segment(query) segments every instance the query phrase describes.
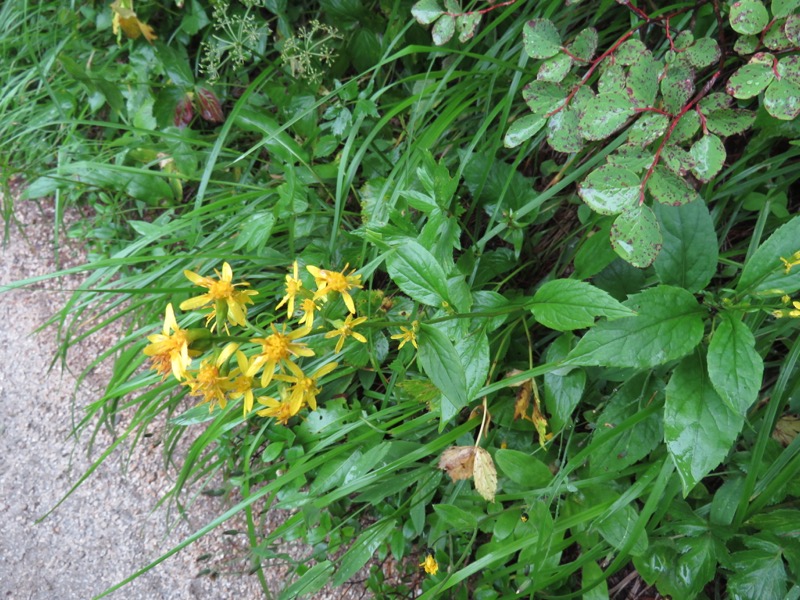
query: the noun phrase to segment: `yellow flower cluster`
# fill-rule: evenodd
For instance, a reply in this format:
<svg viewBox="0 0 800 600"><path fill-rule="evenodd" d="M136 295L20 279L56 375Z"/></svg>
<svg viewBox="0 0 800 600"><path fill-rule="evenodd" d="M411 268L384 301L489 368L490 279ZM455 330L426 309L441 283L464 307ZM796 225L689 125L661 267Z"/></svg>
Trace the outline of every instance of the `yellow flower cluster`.
<svg viewBox="0 0 800 600"><path fill-rule="evenodd" d="M284 425L305 407L315 411L321 389L320 380L337 368L338 362L329 362L308 375L298 364L299 359L315 356L315 352L302 339L312 332L317 311L336 295L341 296L348 312L344 320L333 320L334 329L324 335L324 339L337 338L334 354L341 352L347 337L365 343L368 339L354 329L366 321L367 317L354 318L356 310L351 292L362 287L360 275L347 271L347 266L340 272L327 270L311 265L305 267L315 280L316 290L306 290L299 274L299 267L296 260L285 280L285 294L276 308L287 307L287 320L294 319L297 308L301 313L296 327L272 323L266 336L249 338L258 347L248 354L242 350L242 343L230 342L203 358L196 369L191 369L192 359L201 356L200 350L190 348L193 342L210 338L213 332L222 328L228 333L228 325L247 326L247 308L258 294L247 282L234 283L232 269L227 262L223 263L221 272L215 271L216 277L202 276L188 270L183 273L189 280L208 291L179 304L182 310L211 309L206 320L207 329L183 329L178 325L172 305L168 303L162 333L147 336L150 343L143 351L151 360L153 369L165 378L171 374L212 410L217 404L223 410L229 401L241 400L245 418L251 413L256 402L264 407L257 411L258 416L273 417ZM257 390L268 388L273 382L277 383L275 395L256 396Z"/></svg>

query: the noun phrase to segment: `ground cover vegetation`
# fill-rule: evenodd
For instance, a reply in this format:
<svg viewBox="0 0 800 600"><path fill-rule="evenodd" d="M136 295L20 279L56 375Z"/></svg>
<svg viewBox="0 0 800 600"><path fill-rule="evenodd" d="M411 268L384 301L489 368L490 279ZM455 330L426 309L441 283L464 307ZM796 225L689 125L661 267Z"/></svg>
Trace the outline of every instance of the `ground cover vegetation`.
<svg viewBox="0 0 800 600"><path fill-rule="evenodd" d="M118 436L77 486L111 453L143 439L159 415L169 417L163 451L179 472L167 500L191 512L190 488L229 498L230 509L131 579L243 512L252 568L269 598L263 565L286 560L293 574L277 597L295 598L349 583L368 564L360 583L378 597L464 598L611 597L648 586L672 598L800 598L799 480L800 232L797 189L800 98L800 2L794 0L672 3L524 1L189 0L50 3L15 0L0 7L4 78L0 122L4 183L25 178L27 200L54 196L58 209L77 204L86 217L67 233L87 240L92 255L85 282L55 319L64 359L75 342L116 324L125 334L103 359L115 362L107 393L76 419L76 429L108 427ZM266 532L261 517L270 506L294 511L279 528ZM276 552L277 541L299 539L310 549L301 561ZM186 431L198 432L185 456L173 452ZM6 228L14 226L12 195L4 194Z"/></svg>

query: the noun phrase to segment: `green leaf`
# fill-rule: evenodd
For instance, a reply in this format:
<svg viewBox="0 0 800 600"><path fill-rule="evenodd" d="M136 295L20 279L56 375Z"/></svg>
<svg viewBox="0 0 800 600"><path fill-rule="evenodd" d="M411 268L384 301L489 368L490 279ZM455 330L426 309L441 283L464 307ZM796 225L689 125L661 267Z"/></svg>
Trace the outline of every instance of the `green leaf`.
<svg viewBox="0 0 800 600"><path fill-rule="evenodd" d="M537 74L537 79L543 81L558 82L562 81L569 72L572 66L572 58L564 53L559 53L548 59L541 64Z"/></svg>
<svg viewBox="0 0 800 600"><path fill-rule="evenodd" d="M640 146L645 146L650 144L664 134L669 124L669 119L666 115L650 112L642 114L629 130L628 142L632 144L636 144Z"/></svg>
<svg viewBox="0 0 800 600"><path fill-rule="evenodd" d="M439 4L438 0L420 0L412 6L411 12L413 17L422 25L429 25L438 19L444 12Z"/></svg>
<svg viewBox="0 0 800 600"><path fill-rule="evenodd" d="M477 528L478 520L474 514L469 512L454 505L448 504L434 504L433 508L437 515L448 525L456 531L471 531Z"/></svg>
<svg viewBox="0 0 800 600"><path fill-rule="evenodd" d="M187 58L181 55L174 49L160 42L156 42L155 47L157 53L158 59L167 75L175 85L187 91L194 86L195 82L194 77Z"/></svg>
<svg viewBox="0 0 800 600"><path fill-rule="evenodd" d="M551 116L548 121L547 128L548 133L547 138L549 145L558 152L569 153L579 152L583 147L583 140L578 133L579 114L574 108L568 107Z"/></svg>
<svg viewBox="0 0 800 600"><path fill-rule="evenodd" d="M698 39L690 48L686 50L684 54L691 64L697 68L704 68L717 62L721 55L721 51L716 40L709 37Z"/></svg>
<svg viewBox="0 0 800 600"><path fill-rule="evenodd" d="M768 86L764 96L764 107L769 114L777 119L789 121L795 119L800 113L800 86L795 85L785 78L783 79L774 81Z"/></svg>
<svg viewBox="0 0 800 600"><path fill-rule="evenodd" d="M583 236L583 242L576 253L573 261L575 270L574 274L577 279L586 279L595 275L601 271L618 257L610 245L610 234L611 222L606 218L600 225L599 230Z"/></svg>
<svg viewBox="0 0 800 600"><path fill-rule="evenodd" d="M698 200L681 206L655 205L654 209L658 218L664 240L661 251L654 264L655 270L661 283L679 286L694 294L704 289L716 273L718 257L718 242L712 218L704 201Z"/></svg>
<svg viewBox="0 0 800 600"><path fill-rule="evenodd" d="M593 527L611 546L617 549L621 549L628 543L638 519L638 513L632 505L628 503L617 507L606 516L594 522ZM612 501L617 503L620 499L620 495L611 488L598 486L586 490L587 500L592 504ZM646 531L642 530L639 536L630 550L630 556L640 556L645 552L649 544Z"/></svg>
<svg viewBox="0 0 800 600"><path fill-rule="evenodd" d="M700 117L696 111L689 111L682 116L674 127L670 142L676 144L688 141L696 134L700 127Z"/></svg>
<svg viewBox="0 0 800 600"><path fill-rule="evenodd" d="M664 430L667 447L681 477L684 497L710 472L719 465L728 454L744 423L743 417L730 409L715 391L705 371L704 365L698 356L694 355L684 359L675 370L666 389L666 396L664 416Z"/></svg>
<svg viewBox="0 0 800 600"><path fill-rule="evenodd" d="M456 22L459 33L459 40L461 43L465 43L474 37L483 15L479 12L473 12L457 16Z"/></svg>
<svg viewBox="0 0 800 600"><path fill-rule="evenodd" d="M561 431L568 423L575 408L582 398L586 383L586 372L582 369L571 369L565 373L561 369L544 374L544 398L547 411L550 416L549 424L554 433ZM572 334L567 333L560 336L551 343L546 352L546 362L551 363L559 362L568 355L574 338Z"/></svg>
<svg viewBox="0 0 800 600"><path fill-rule="evenodd" d="M611 93L615 92L626 93L626 78L624 69L620 64L614 63L604 64L597 86L597 93Z"/></svg>
<svg viewBox="0 0 800 600"><path fill-rule="evenodd" d="M662 70L662 66L648 54L643 54L639 59L631 65L627 79L627 91L634 103L638 107L653 107L659 88L659 76Z"/></svg>
<svg viewBox="0 0 800 600"><path fill-rule="evenodd" d="M744 416L749 408L757 399L762 383L764 368L763 360L755 349L755 339L750 329L734 313L722 312L720 325L715 330L708 349L708 372L713 387L730 408L737 414Z"/></svg>
<svg viewBox="0 0 800 600"><path fill-rule="evenodd" d="M486 333L478 330L459 340L455 343L455 348L460 358L465 374L467 397L470 402L476 397L478 391L485 385L490 367L490 357L488 337Z"/></svg>
<svg viewBox="0 0 800 600"><path fill-rule="evenodd" d="M611 243L614 250L619 256L632 265L639 268L645 268L653 263L657 256L662 244L662 237L653 211L645 205L641 205L625 211L616 218L611 230Z"/></svg>
<svg viewBox="0 0 800 600"><path fill-rule="evenodd" d="M455 26L456 22L454 17L444 13L435 23L431 31L432 39L435 45L440 46L446 44L453 36L455 32Z"/></svg>
<svg viewBox="0 0 800 600"><path fill-rule="evenodd" d="M548 466L530 454L510 449L500 449L495 452L494 459L500 470L510 479L517 484L524 485L526 489L533 489L546 487L554 478Z"/></svg>
<svg viewBox="0 0 800 600"><path fill-rule="evenodd" d="M759 598L784 598L786 593L787 579L785 567L780 552L770 552L764 549L738 551L731 555L731 572L727 582L727 589L728 597L737 600L746 600Z"/></svg>
<svg viewBox="0 0 800 600"><path fill-rule="evenodd" d="M530 114L522 117L513 122L507 131L503 141L506 148L513 148L518 146L532 137L542 129L547 120L546 116L539 114Z"/></svg>
<svg viewBox="0 0 800 600"><path fill-rule="evenodd" d="M568 48L571 54L587 62L593 58L596 52L598 44L598 31L593 27L588 27L580 31Z"/></svg>
<svg viewBox="0 0 800 600"><path fill-rule="evenodd" d="M680 176L684 176L695 167L695 161L691 154L680 146L672 143L668 143L663 148L661 155L661 159L663 163L672 173Z"/></svg>
<svg viewBox="0 0 800 600"><path fill-rule="evenodd" d="M269 239L275 222L275 216L270 212L258 212L253 214L245 221L241 227L241 231L234 246L235 251L245 246L248 252L256 252L260 250L265 246Z"/></svg>
<svg viewBox="0 0 800 600"><path fill-rule="evenodd" d="M558 85L554 83L541 81L536 80L530 83L523 88L523 97L529 108L535 113L547 113L552 111L559 107L565 100L565 94L562 88Z"/></svg>
<svg viewBox="0 0 800 600"><path fill-rule="evenodd" d="M774 74L771 65L766 64L759 62L745 65L738 69L730 78L726 86L726 91L735 98L746 99L756 96L764 90L774 79Z"/></svg>
<svg viewBox="0 0 800 600"><path fill-rule="evenodd" d="M767 296L781 296L785 294L791 295L800 288L800 268L795 267L786 273L780 258L790 259L792 255L800 249L800 216L797 216L776 230L752 255L745 264L738 284L735 289L740 292L747 292Z"/></svg>
<svg viewBox="0 0 800 600"><path fill-rule="evenodd" d="M708 130L716 134L724 136L736 135L742 133L751 127L755 120L755 113L744 109L724 109L717 110L708 114L706 123Z"/></svg>
<svg viewBox="0 0 800 600"><path fill-rule="evenodd" d="M441 307L444 301L449 301L446 282L447 278L442 268L431 253L416 241L411 239L406 239L395 247L387 259L387 270L389 275L402 291L416 301L430 306Z"/></svg>
<svg viewBox="0 0 800 600"><path fill-rule="evenodd" d="M743 56L754 53L760 44L759 37L752 35L740 35L734 44L734 51Z"/></svg>
<svg viewBox="0 0 800 600"><path fill-rule="evenodd" d="M638 312L636 316L598 323L595 327L587 332L566 359L568 365L650 368L685 356L695 348L702 338L704 327L703 318L706 313L690 292L676 287L661 285L644 291L631 297L624 305Z"/></svg>
<svg viewBox="0 0 800 600"><path fill-rule="evenodd" d="M717 175L724 165L726 157L726 150L720 138L712 134L708 134L703 136L693 144L690 151L695 163L692 170L700 181L707 182L716 175Z"/></svg>
<svg viewBox="0 0 800 600"><path fill-rule="evenodd" d="M546 283L538 289L528 307L533 313L537 321L545 326L558 331L567 331L592 327L595 323L595 318L603 316L610 320L632 316L633 312L613 298L606 292L588 283L572 279L556 279Z"/></svg>
<svg viewBox="0 0 800 600"><path fill-rule="evenodd" d="M650 167L654 159L654 155L651 151L632 144L624 144L615 151L608 155L607 160L608 164L615 167L631 171L636 173L640 173Z"/></svg>
<svg viewBox="0 0 800 600"><path fill-rule="evenodd" d="M328 560L323 560L312 567L307 571L296 581L282 590L279 599L282 600L294 600L317 592L321 589L329 582L330 578L334 571L334 565Z"/></svg>
<svg viewBox="0 0 800 600"><path fill-rule="evenodd" d="M362 533L342 557L332 581L334 587L340 586L353 576L372 556L393 531L397 522L394 519L377 523Z"/></svg>
<svg viewBox="0 0 800 600"><path fill-rule="evenodd" d="M551 57L558 53L561 47L561 40L559 32L553 23L547 19L532 19L525 24L523 30L523 45L526 52L530 58L539 59L543 59Z"/></svg>
<svg viewBox="0 0 800 600"><path fill-rule="evenodd" d="M771 5L771 11L775 19L787 17L800 6L800 0L772 0Z"/></svg>
<svg viewBox="0 0 800 600"><path fill-rule="evenodd" d="M678 114L689 101L695 93L694 78L694 74L690 69L672 64L669 69L666 76L661 81L661 90L664 102L664 106L666 110L674 114Z"/></svg>
<svg viewBox="0 0 800 600"><path fill-rule="evenodd" d="M441 416L440 429L462 409L468 402L466 376L459 356L452 342L438 329L428 324L421 324L419 329L418 342L419 347L418 360L424 372L443 395L441 402Z"/></svg>
<svg viewBox="0 0 800 600"><path fill-rule="evenodd" d="M727 94L720 92L712 92L698 101L698 108L706 115L712 112L728 108L732 105L732 98Z"/></svg>
<svg viewBox="0 0 800 600"><path fill-rule="evenodd" d="M580 120L580 131L584 138L591 140L601 140L608 137L623 126L634 113L634 108L629 98L620 92L599 94L589 101Z"/></svg>
<svg viewBox="0 0 800 600"><path fill-rule="evenodd" d="M800 14L792 14L787 19L784 25L783 30L788 41L795 46L800 46Z"/></svg>
<svg viewBox="0 0 800 600"><path fill-rule="evenodd" d="M663 167L659 165L655 169L647 184L647 188L655 200L667 205L676 206L692 202L698 198L696 190L689 185L685 179Z"/></svg>
<svg viewBox="0 0 800 600"><path fill-rule="evenodd" d="M731 26L737 33L755 35L760 33L767 25L769 21L769 16L766 8L760 0L741 0L732 4L730 10L729 19Z"/></svg>
<svg viewBox="0 0 800 600"><path fill-rule="evenodd" d="M634 38L626 41L620 46L614 54L617 62L623 66L632 65L639 60L640 60L643 55L650 55L651 53L649 49L638 39Z"/></svg>
<svg viewBox="0 0 800 600"><path fill-rule="evenodd" d="M638 205L640 194L641 178L632 171L609 165L604 165L591 172L579 186L578 193L584 202L597 213L609 215L618 214L627 209L633 209Z"/></svg>

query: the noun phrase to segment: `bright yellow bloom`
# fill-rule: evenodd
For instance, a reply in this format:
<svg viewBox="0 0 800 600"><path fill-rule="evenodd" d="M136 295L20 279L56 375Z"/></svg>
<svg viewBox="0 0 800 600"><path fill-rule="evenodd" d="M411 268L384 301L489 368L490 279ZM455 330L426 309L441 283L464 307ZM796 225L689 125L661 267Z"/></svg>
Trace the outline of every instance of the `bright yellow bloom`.
<svg viewBox="0 0 800 600"><path fill-rule="evenodd" d="M209 412L213 411L215 401L223 410L226 406L226 394L230 388L230 377L220 374L220 368L237 349L239 344L229 343L213 361L207 359L203 360L196 375L189 375L183 385L190 386L190 395L203 397L201 403L209 402Z"/></svg>
<svg viewBox="0 0 800 600"><path fill-rule="evenodd" d="M438 564L432 552L428 551L425 558L424 562L419 565L423 567L426 573L432 575L436 575L438 571Z"/></svg>
<svg viewBox="0 0 800 600"><path fill-rule="evenodd" d="M416 333L418 326L418 321L413 321L411 329L401 326L400 328L402 333L390 336L393 339L400 340L398 347L398 349L402 349L405 344L409 342L418 350L418 346L416 337Z"/></svg>
<svg viewBox="0 0 800 600"><path fill-rule="evenodd" d="M307 270L314 276L317 287L317 291L314 295L314 299L326 298L329 292L335 292L341 295L350 313L356 314L355 306L349 290L356 288L362 288L360 274L354 274L355 268L349 275L344 274L350 264L346 264L344 269L340 272L331 271L320 269L316 266L308 265Z"/></svg>
<svg viewBox="0 0 800 600"><path fill-rule="evenodd" d="M150 357L154 369L166 379L170 370L179 381L186 376L186 371L191 363L191 356L199 354L198 352L189 350L189 344L192 340L188 331L179 327L175 318L171 302L166 308L165 318L161 334L148 335L148 339L151 343L142 350L146 356Z"/></svg>
<svg viewBox="0 0 800 600"><path fill-rule="evenodd" d="M184 275L194 284L208 289L207 293L201 295L182 302L180 306L181 310L192 310L212 306L212 311L207 318L207 323L216 317L224 322L226 317L230 323L242 326L246 325L247 304L254 304L250 297L259 294L254 290L237 290L236 286L250 286L247 282L232 284L233 273L229 263L223 262L222 274L215 270L218 279L201 276L189 270L184 270Z"/></svg>
<svg viewBox="0 0 800 600"><path fill-rule="evenodd" d="M279 374L274 376L275 379L283 382L290 383L289 394L290 394L289 401L293 407L297 406L301 407L307 404L312 410L316 410L317 405L316 396L320 393L321 389L318 385L317 380L333 371L338 365L338 363L329 363L320 368L310 377L304 374L298 366L290 362L286 365L294 375L283 375Z"/></svg>
<svg viewBox="0 0 800 600"><path fill-rule="evenodd" d="M273 417L281 424L286 425L289 419L297 414L302 406L300 403L292 403L289 397L289 393L284 387L281 391L281 401L269 396L257 398L259 403L267 407L258 411L257 414L263 417Z"/></svg>
<svg viewBox="0 0 800 600"><path fill-rule="evenodd" d="M301 310L303 313L302 317L299 321L299 325L304 325L309 329L313 328L314 317L314 313L321 308L317 305L316 301L310 298L305 298L301 304Z"/></svg>
<svg viewBox="0 0 800 600"><path fill-rule="evenodd" d="M301 291L303 286L302 282L299 278L298 266L298 262L295 260L293 264L293 276L289 275L285 277L286 282L285 284L286 294L277 306L276 309L280 309L285 304L287 304L287 318L292 318L295 308L295 298Z"/></svg>
<svg viewBox="0 0 800 600"><path fill-rule="evenodd" d="M352 320L352 314L347 314L345 321L338 320L333 323L340 323L338 328L328 332L324 337L328 339L338 336L340 337L335 346L335 352L338 353L341 349L346 338L351 336L360 342L365 343L367 342L366 338L361 334L352 329L367 320L367 317L360 317Z"/></svg>
<svg viewBox="0 0 800 600"><path fill-rule="evenodd" d="M133 9L133 0L117 0L110 5L114 14L112 21L112 31L119 42L121 38L121 31L125 32L126 36L132 39L136 39L142 35L151 43L157 38L152 27L143 22L139 21Z"/></svg>
<svg viewBox="0 0 800 600"><path fill-rule="evenodd" d="M314 356L314 351L308 348L304 343L294 342L311 331L306 327L298 329L287 334L285 323L281 332L271 323L273 333L265 338L253 338L252 342L262 344L262 351L256 358L258 368L264 367L261 379L262 388L268 386L273 377L276 366L287 366L292 364L291 357L307 357Z"/></svg>
<svg viewBox="0 0 800 600"><path fill-rule="evenodd" d="M785 272L788 275L794 266L800 265L800 251L797 251L788 259L781 257L780 258L784 266Z"/></svg>
<svg viewBox="0 0 800 600"><path fill-rule="evenodd" d="M248 414L252 409L254 402L254 396L253 389L257 387L255 377L259 367L256 357L249 358L242 352L238 349L235 354L238 366L230 374L231 382L229 388L229 396L231 400L243 398L243 413L246 418Z"/></svg>
<svg viewBox="0 0 800 600"><path fill-rule="evenodd" d="M786 317L796 318L800 317L800 301L796 301L792 302L794 309L788 310L776 310L772 312L773 316L777 318L781 318Z"/></svg>

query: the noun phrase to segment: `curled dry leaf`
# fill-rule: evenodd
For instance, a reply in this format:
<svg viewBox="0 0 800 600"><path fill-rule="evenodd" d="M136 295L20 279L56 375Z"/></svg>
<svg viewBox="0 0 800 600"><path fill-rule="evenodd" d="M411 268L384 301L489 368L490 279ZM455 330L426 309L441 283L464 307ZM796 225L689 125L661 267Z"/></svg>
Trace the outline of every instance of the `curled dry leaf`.
<svg viewBox="0 0 800 600"><path fill-rule="evenodd" d="M785 415L778 420L772 435L773 439L774 439L784 446L788 446L800 432L800 417L793 415Z"/></svg>
<svg viewBox="0 0 800 600"><path fill-rule="evenodd" d="M438 465L440 469L444 469L453 481L467 479L473 476L473 471L476 448L472 446L451 446L444 451L441 456Z"/></svg>
<svg viewBox="0 0 800 600"><path fill-rule="evenodd" d="M474 461L474 473L475 487L481 496L489 502L494 502L497 485L497 473L490 454L484 448L477 448L475 452Z"/></svg>
<svg viewBox="0 0 800 600"><path fill-rule="evenodd" d="M526 380L517 389L513 420L528 418L527 417L527 413L530 403L532 392L532 380Z"/></svg>

